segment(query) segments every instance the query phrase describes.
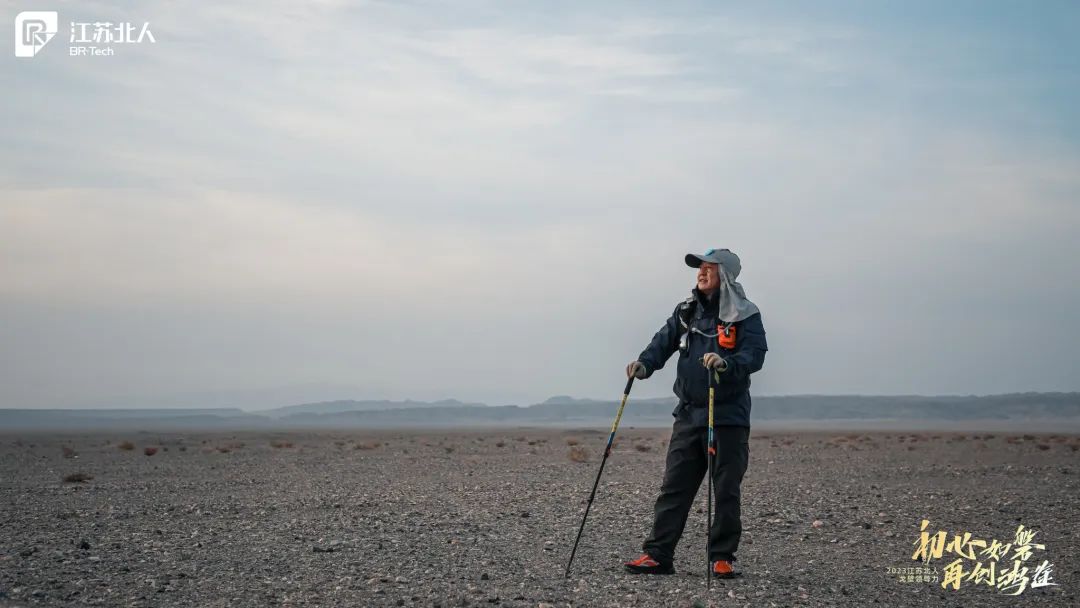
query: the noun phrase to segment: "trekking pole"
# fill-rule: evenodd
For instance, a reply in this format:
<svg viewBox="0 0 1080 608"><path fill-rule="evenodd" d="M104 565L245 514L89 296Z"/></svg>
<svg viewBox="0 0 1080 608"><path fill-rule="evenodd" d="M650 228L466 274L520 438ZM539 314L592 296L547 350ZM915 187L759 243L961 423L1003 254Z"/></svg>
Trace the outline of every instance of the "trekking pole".
<svg viewBox="0 0 1080 608"><path fill-rule="evenodd" d="M709 552L712 522L713 468L713 463L716 452L714 444L714 395L713 378L715 371L708 369L709 385L708 410L707 451L707 473L708 479L707 512L706 557L707 570L706 574L707 592L711 590L712 571L711 558Z"/></svg>
<svg viewBox="0 0 1080 608"><path fill-rule="evenodd" d="M614 437L624 410L634 379L632 375L628 380L613 424L609 435L598 473L588 499L586 509L565 571L564 578L568 578L570 570L586 521L588 515L591 508L604 467L611 452Z"/></svg>

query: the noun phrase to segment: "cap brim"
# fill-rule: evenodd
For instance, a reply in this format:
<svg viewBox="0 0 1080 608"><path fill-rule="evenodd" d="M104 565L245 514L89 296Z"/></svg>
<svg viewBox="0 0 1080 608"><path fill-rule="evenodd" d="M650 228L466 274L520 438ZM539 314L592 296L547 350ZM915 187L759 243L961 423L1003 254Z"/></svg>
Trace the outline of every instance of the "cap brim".
<svg viewBox="0 0 1080 608"><path fill-rule="evenodd" d="M685 255L685 263L690 267L695 268L699 268L702 262L708 261L698 255L693 253Z"/></svg>

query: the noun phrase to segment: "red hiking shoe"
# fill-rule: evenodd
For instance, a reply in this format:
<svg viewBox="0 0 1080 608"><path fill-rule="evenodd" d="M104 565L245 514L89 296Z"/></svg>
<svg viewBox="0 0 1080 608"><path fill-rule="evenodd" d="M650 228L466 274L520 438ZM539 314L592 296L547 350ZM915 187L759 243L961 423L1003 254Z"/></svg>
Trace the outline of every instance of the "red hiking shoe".
<svg viewBox="0 0 1080 608"><path fill-rule="evenodd" d="M732 562L725 560L718 560L712 563L712 575L716 578L732 578L741 576L741 572L735 569Z"/></svg>
<svg viewBox="0 0 1080 608"><path fill-rule="evenodd" d="M674 574L674 570L672 564L662 564L647 554L643 554L637 558L624 564L626 571L636 574Z"/></svg>

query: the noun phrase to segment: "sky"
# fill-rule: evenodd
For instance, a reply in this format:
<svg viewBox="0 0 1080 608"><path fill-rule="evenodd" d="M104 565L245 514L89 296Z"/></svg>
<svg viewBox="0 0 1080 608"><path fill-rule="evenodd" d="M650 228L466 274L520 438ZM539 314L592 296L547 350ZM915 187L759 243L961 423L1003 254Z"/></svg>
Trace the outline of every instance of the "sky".
<svg viewBox="0 0 1080 608"><path fill-rule="evenodd" d="M375 2L247 0L205 3L148 1L4 2L2 17L9 46L19 10L58 10L59 34L32 59L3 54L0 144L0 407L269 406L323 399L442 399L528 405L558 394L615 400L626 382L623 372L694 284L683 255L723 246L742 256L741 285L761 310L770 349L753 394L973 394L1080 389L1080 37L1080 5L1068 2L741 3L571 2ZM114 56L69 56L71 21L148 22L156 43L116 44ZM633 391L640 398L670 395L675 361Z"/></svg>

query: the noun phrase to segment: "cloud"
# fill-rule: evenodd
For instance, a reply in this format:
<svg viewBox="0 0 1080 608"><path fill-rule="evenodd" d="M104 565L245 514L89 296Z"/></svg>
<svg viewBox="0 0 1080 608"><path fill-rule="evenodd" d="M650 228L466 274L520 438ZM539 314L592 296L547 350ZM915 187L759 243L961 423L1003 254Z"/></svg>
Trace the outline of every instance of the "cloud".
<svg viewBox="0 0 1080 608"><path fill-rule="evenodd" d="M377 387L383 396L540 399L552 392L602 396L611 375L641 348L690 285L679 260L687 250L726 245L743 255L747 290L763 307L774 350L756 386L764 392L936 392L1074 388L1074 314L1080 295L1074 266L1080 167L1075 142L977 121L939 101L976 102L926 62L935 52L896 54L904 30L742 15L678 15L582 6L565 15L529 14L488 4L432 5L324 3L317 5L223 3L195 12L179 5L80 5L79 11L150 19L160 43L105 64L47 55L13 68L0 157L0 298L10 328L1 385L33 402L37 386L78 368L64 396L121 391L135 369L145 393L319 382ZM986 327L1017 316L1032 330L1009 343L1036 354L1008 374L991 371L1001 355ZM445 363L418 382L413 365L425 356ZM105 343L100 353L69 352L89 336ZM668 377L641 389L664 395Z"/></svg>
<svg viewBox="0 0 1080 608"><path fill-rule="evenodd" d="M484 316L495 313L494 296L511 286L521 298L540 298L556 274L564 278L563 290L579 286L584 274L575 259L589 252L587 236L573 226L548 226L498 233L479 226L460 226L451 231L430 223L403 224L344 207L220 191L152 192L133 190L57 190L9 191L10 199L0 210L0 253L8 262L0 295L21 300L50 300L95 307L127 307L138 304L167 305L183 302L233 307L259 300L340 312L356 307L373 315L386 309L424 311L436 318ZM442 293L436 309L420 294Z"/></svg>

